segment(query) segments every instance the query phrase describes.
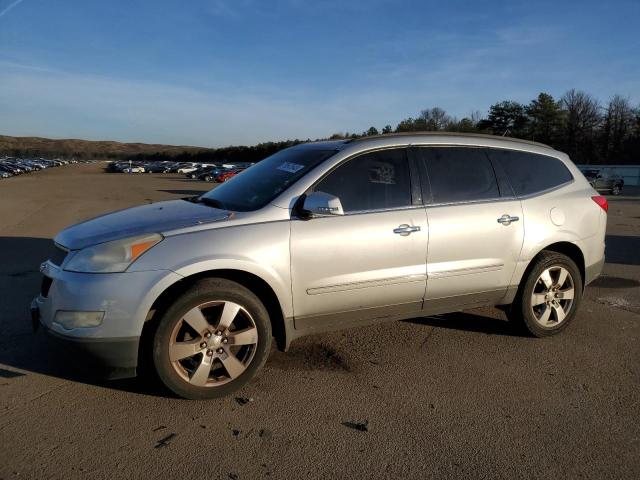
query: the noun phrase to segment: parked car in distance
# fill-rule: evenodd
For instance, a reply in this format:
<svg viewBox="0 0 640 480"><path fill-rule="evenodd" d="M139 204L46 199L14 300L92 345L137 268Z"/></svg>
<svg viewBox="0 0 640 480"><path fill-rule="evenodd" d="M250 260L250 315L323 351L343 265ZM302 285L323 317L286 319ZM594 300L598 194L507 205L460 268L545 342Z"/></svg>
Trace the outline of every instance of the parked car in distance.
<svg viewBox="0 0 640 480"><path fill-rule="evenodd" d="M594 189L601 193L610 193L613 195L618 195L621 193L624 186L624 181L622 177L616 174L605 172L599 169L583 169L582 172Z"/></svg>
<svg viewBox="0 0 640 480"><path fill-rule="evenodd" d="M575 319L585 287L599 275L603 266L608 201L597 193L566 155L545 145L501 137L434 133L382 136L302 144L281 151L199 197L148 204L102 216L65 229L54 238L59 254L42 264L43 284L32 304L32 320L66 344L78 346L111 372L112 379L135 375L139 357L147 358L164 384L178 395L195 400L227 395L247 383L265 363L273 340L282 351L299 337L347 327L445 313L473 307L500 306L514 323L534 337L546 337L562 331Z"/></svg>
<svg viewBox="0 0 640 480"><path fill-rule="evenodd" d="M0 158L0 178L8 178L14 176L41 170L52 167L59 166L70 162L68 161L63 161L58 159L32 158L2 157L4 158ZM78 161L72 160L71 162L76 162Z"/></svg>
<svg viewBox="0 0 640 480"><path fill-rule="evenodd" d="M196 169L185 174L186 177L189 178L196 179L201 175L206 172L210 171L215 168L216 168L216 164L200 164Z"/></svg>
<svg viewBox="0 0 640 480"><path fill-rule="evenodd" d="M152 162L148 162L145 166L145 171L148 173L167 173L169 172L169 168L165 163L157 162L158 163Z"/></svg>
<svg viewBox="0 0 640 480"><path fill-rule="evenodd" d="M220 167L209 169L205 169L197 178L204 181L209 182L216 181L216 178L221 174L231 170L226 168Z"/></svg>
<svg viewBox="0 0 640 480"><path fill-rule="evenodd" d="M190 164L184 164L180 166L177 170L177 173L187 174L197 170L199 168L198 164L192 163Z"/></svg>
<svg viewBox="0 0 640 480"><path fill-rule="evenodd" d="M132 167L127 167L123 169L123 172L126 173L145 173L145 168L142 166L130 166Z"/></svg>
<svg viewBox="0 0 640 480"><path fill-rule="evenodd" d="M223 183L229 180L243 171L245 169L239 168L235 168L228 171L224 172L223 172L216 176L215 181L218 183Z"/></svg>

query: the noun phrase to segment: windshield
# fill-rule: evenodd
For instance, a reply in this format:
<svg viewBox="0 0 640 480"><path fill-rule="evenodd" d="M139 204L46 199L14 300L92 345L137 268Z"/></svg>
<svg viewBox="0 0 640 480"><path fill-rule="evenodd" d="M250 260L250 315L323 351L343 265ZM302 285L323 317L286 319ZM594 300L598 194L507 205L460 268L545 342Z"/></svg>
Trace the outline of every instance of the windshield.
<svg viewBox="0 0 640 480"><path fill-rule="evenodd" d="M336 150L325 150L289 148L281 151L261 161L255 165L241 172L229 180L203 195L201 199L206 202L208 200L213 201L225 209L236 211L250 211L258 209L266 205L309 171L336 152Z"/></svg>

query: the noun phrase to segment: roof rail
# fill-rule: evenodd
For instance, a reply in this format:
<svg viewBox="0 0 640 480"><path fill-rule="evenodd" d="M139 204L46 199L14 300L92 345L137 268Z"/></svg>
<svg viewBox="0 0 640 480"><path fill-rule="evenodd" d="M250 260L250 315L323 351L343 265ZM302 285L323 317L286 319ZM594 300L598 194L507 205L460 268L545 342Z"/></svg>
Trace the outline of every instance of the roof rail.
<svg viewBox="0 0 640 480"><path fill-rule="evenodd" d="M526 144L534 145L549 149L553 149L553 147L539 142L511 137L474 133L453 132L439 131L417 131L413 132L402 132L386 134L375 135L351 139L344 143L353 143L376 139L387 138L413 136L425 137L436 136L448 136L474 138L480 138Z"/></svg>

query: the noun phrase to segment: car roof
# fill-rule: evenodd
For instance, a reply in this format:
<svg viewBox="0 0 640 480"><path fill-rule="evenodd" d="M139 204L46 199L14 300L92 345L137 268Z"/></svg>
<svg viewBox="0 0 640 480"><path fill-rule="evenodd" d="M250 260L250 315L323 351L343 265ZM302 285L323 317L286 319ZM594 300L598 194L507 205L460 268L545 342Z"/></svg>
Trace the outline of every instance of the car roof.
<svg viewBox="0 0 640 480"><path fill-rule="evenodd" d="M443 137L450 137L453 139L471 139L475 141L482 140L512 143L516 143L526 145L532 145L552 149L549 145L533 141L509 137L475 133L450 132L442 131L434 131L432 132L405 132L370 136L353 139L350 143L360 143L383 138L392 138L397 137L402 138L409 143L420 143L431 138L440 139Z"/></svg>
<svg viewBox="0 0 640 480"><path fill-rule="evenodd" d="M387 134L369 136L352 139L347 139L311 142L298 145L293 148L326 149L330 149L341 150L346 147L352 145L360 145L365 146L366 143L378 143L385 140L390 141L396 140L398 143L409 144L423 144L432 142L437 144L448 143L472 144L491 146L506 146L512 148L519 146L526 147L534 146L543 149L554 150L551 146L538 142L510 137L473 133L467 133L438 131L436 132L406 132Z"/></svg>

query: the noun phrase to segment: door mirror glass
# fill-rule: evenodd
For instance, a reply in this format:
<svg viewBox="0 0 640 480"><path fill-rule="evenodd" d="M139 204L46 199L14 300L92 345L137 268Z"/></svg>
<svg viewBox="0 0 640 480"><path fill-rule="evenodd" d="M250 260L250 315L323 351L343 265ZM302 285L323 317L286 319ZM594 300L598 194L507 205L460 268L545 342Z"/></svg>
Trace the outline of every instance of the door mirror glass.
<svg viewBox="0 0 640 480"><path fill-rule="evenodd" d="M307 213L313 216L321 216L344 215L344 213L340 199L333 195L323 192L318 191L308 194L306 197L303 204L303 210Z"/></svg>

